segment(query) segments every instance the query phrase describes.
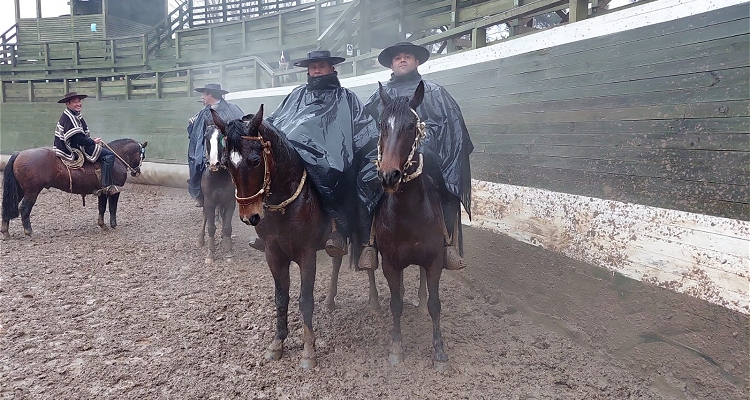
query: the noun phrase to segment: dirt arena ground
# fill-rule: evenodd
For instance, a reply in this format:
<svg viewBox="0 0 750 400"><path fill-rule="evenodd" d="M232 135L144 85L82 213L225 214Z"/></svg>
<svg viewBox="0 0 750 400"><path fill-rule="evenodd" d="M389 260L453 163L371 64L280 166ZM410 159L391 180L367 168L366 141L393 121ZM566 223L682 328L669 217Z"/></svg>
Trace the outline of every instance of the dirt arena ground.
<svg viewBox="0 0 750 400"><path fill-rule="evenodd" d="M646 285L505 237L467 227L467 270L444 272L441 287L443 334L452 369L442 374L431 367L431 320L414 308L418 271L415 266L407 270L406 307L403 320L406 361L394 367L387 360L391 321L388 288L380 270L376 273L383 317L367 311L367 275L342 268L336 311L329 312L321 305L329 285L330 262L319 252L314 323L317 339L318 366L310 371L299 368L302 329L296 304L299 285L298 270L293 266L289 338L281 361L265 362L263 355L274 334L273 282L262 255L246 246L255 230L235 220L234 228L236 262L204 266L204 251L196 247L200 216L183 189L128 184L122 193L117 229L102 231L96 224L96 202L90 195L84 209L79 197L55 190L42 192L32 214L34 237L24 237L18 218L11 223L11 239L0 244L0 396L4 399L300 399L746 399L749 395L748 317L689 297Z"/></svg>

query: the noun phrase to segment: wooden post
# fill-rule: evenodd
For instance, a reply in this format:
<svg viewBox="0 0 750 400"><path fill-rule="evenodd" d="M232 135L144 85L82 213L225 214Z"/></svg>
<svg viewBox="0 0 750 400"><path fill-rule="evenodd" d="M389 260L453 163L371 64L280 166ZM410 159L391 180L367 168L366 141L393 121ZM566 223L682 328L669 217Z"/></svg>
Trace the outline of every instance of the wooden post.
<svg viewBox="0 0 750 400"><path fill-rule="evenodd" d="M282 26L283 22L282 13L278 13L278 42L279 48L283 48L284 43L283 36L283 28Z"/></svg>
<svg viewBox="0 0 750 400"><path fill-rule="evenodd" d="M20 18L20 0L14 0L15 14L15 20L17 23Z"/></svg>
<svg viewBox="0 0 750 400"><path fill-rule="evenodd" d="M193 26L193 6L194 8L193 0L188 0L187 6L188 8L187 13L188 11L188 27L192 28Z"/></svg>
<svg viewBox="0 0 750 400"><path fill-rule="evenodd" d="M459 25L458 24L459 0L451 0L451 18L449 28L453 28ZM458 48L455 44L455 40L451 39L447 39L447 44L446 49L448 53L454 52ZM473 41L473 36L472 39Z"/></svg>
<svg viewBox="0 0 750 400"><path fill-rule="evenodd" d="M80 62L79 58L80 54L79 42L78 41L74 41L73 57L75 66L79 66Z"/></svg>
<svg viewBox="0 0 750 400"><path fill-rule="evenodd" d="M5 82L0 81L0 102L6 102L5 86Z"/></svg>
<svg viewBox="0 0 750 400"><path fill-rule="evenodd" d="M70 92L69 87L69 82L67 78L64 78L63 81L63 93L68 93Z"/></svg>
<svg viewBox="0 0 750 400"><path fill-rule="evenodd" d="M316 37L320 37L320 36L323 31L321 24L322 23L321 8L320 4L315 5L316 23Z"/></svg>
<svg viewBox="0 0 750 400"><path fill-rule="evenodd" d="M147 33L142 35L142 50L143 62L144 66L148 66L148 60L149 56L148 51L148 38Z"/></svg>
<svg viewBox="0 0 750 400"><path fill-rule="evenodd" d="M116 63L116 56L117 58L116 51L116 44L115 39L110 39L111 59L111 63L113 67Z"/></svg>
<svg viewBox="0 0 750 400"><path fill-rule="evenodd" d="M588 14L588 0L570 0L569 7L569 22L575 22L583 20L587 18Z"/></svg>
<svg viewBox="0 0 750 400"><path fill-rule="evenodd" d="M365 54L371 52L371 39L370 35L371 29L371 25L370 0L360 0L360 15L358 35L359 43L359 49L361 54Z"/></svg>
<svg viewBox="0 0 750 400"><path fill-rule="evenodd" d="M104 38L108 37L107 32L107 24L108 4L108 0L102 0L102 32L103 38Z"/></svg>
<svg viewBox="0 0 750 400"><path fill-rule="evenodd" d="M30 79L28 82L28 94L29 102L33 102L34 100L34 92L33 83Z"/></svg>
<svg viewBox="0 0 750 400"><path fill-rule="evenodd" d="M186 78L187 88L187 96L192 98L193 94L193 80L192 69L188 69L187 72Z"/></svg>
<svg viewBox="0 0 750 400"><path fill-rule="evenodd" d="M180 34L179 32L175 32L175 58L179 64L180 56L180 39L179 41Z"/></svg>
<svg viewBox="0 0 750 400"><path fill-rule="evenodd" d="M486 43L486 28L474 28L471 35L472 43L472 49L476 49L478 48L485 47Z"/></svg>
<svg viewBox="0 0 750 400"><path fill-rule="evenodd" d="M259 63L255 59L254 62L254 73L255 89L259 89L261 86L260 72L261 70Z"/></svg>
<svg viewBox="0 0 750 400"><path fill-rule="evenodd" d="M96 87L95 89L96 91L95 95L97 100L101 100L101 78L97 76L95 79L95 83Z"/></svg>
<svg viewBox="0 0 750 400"><path fill-rule="evenodd" d="M155 73L156 85L156 98L161 100L162 96L162 92L161 94L162 89L161 78L161 74L158 72Z"/></svg>
<svg viewBox="0 0 750 400"><path fill-rule="evenodd" d="M214 28L210 27L208 29L208 52L209 56L212 56L213 54L213 33L212 35L213 29Z"/></svg>
<svg viewBox="0 0 750 400"><path fill-rule="evenodd" d="M49 47L49 43L44 43L44 53L45 65L46 67L50 67L50 60Z"/></svg>
<svg viewBox="0 0 750 400"><path fill-rule="evenodd" d="M41 0L36 0L36 13L37 19L43 18L42 17L42 9Z"/></svg>
<svg viewBox="0 0 750 400"><path fill-rule="evenodd" d="M242 38L243 52L247 52L248 45L247 34L247 26L248 22L243 20L242 25Z"/></svg>
<svg viewBox="0 0 750 400"><path fill-rule="evenodd" d="M125 96L126 100L130 100L131 98L131 91L130 76L126 74L124 77L125 85Z"/></svg>
<svg viewBox="0 0 750 400"><path fill-rule="evenodd" d="M221 63L220 65L220 69L219 74L220 72L219 82L223 89L224 88L226 87L225 77L226 79L226 68L224 63Z"/></svg>
<svg viewBox="0 0 750 400"><path fill-rule="evenodd" d="M399 0L399 40L403 41L405 38L405 0Z"/></svg>

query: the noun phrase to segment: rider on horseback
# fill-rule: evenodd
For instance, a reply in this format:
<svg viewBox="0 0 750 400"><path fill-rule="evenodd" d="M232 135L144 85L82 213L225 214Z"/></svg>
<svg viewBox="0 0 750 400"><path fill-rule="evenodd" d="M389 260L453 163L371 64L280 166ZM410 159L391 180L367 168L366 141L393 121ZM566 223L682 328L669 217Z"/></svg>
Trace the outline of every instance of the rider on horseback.
<svg viewBox="0 0 750 400"><path fill-rule="evenodd" d="M446 269L461 269L465 267L462 257L461 233L454 235L461 230L460 207L462 203L470 218L471 214L471 178L469 155L474 149L460 109L457 103L443 87L433 82L425 80L424 99L415 111L426 126L427 134L419 150L424 154L425 164L425 172L438 182L446 230L451 237L450 244L446 243ZM392 70L391 79L383 86L390 97L411 96L422 79L417 67L429 59L430 53L426 48L407 42L401 42L384 49L379 55L378 60L381 65ZM366 244L360 262L360 268L376 268L377 264L375 256L374 243ZM383 109L377 88L364 107L377 119ZM359 223L369 229L370 225ZM363 215L363 219L372 217Z"/></svg>
<svg viewBox="0 0 750 400"><path fill-rule="evenodd" d="M56 127L54 145L56 155L69 163L84 162L78 158L80 152L84 158L92 163L101 160L101 187L94 194L113 194L118 193L117 187L113 184L112 177L115 155L111 150L102 147L101 139L97 137L92 139L87 125L81 114L82 106L82 101L88 95L69 92L57 103L65 103L66 107L61 116Z"/></svg>
<svg viewBox="0 0 750 400"><path fill-rule="evenodd" d="M360 233L356 208L377 201L378 192L373 193L366 190L367 183L363 181L362 176L378 185L374 162L377 154L377 127L355 94L341 85L334 66L344 61L342 57L331 56L328 50L309 51L306 59L295 61L294 66L307 68L308 80L306 84L296 87L266 120L284 133L305 163L308 175L313 182L327 211L332 217L332 234L324 246L331 257L347 254L345 237ZM259 239L250 245L261 250L265 247ZM371 172L363 175L362 170Z"/></svg>

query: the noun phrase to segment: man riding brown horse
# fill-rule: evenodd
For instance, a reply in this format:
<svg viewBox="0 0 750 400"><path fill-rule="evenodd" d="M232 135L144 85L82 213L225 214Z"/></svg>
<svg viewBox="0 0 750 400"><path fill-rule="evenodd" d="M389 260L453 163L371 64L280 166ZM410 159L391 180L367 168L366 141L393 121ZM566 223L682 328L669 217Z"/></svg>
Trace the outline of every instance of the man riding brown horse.
<svg viewBox="0 0 750 400"><path fill-rule="evenodd" d="M81 115L82 107L82 100L89 96L75 92L66 93L57 103L64 103L66 107L58 121L55 131L54 148L56 155L70 164L82 163L86 160L92 162L101 161L101 186L94 194L115 194L119 192L112 179L112 171L114 164L115 156L114 152L102 146L100 137L91 138L87 124ZM83 156L85 160L78 158Z"/></svg>
<svg viewBox="0 0 750 400"><path fill-rule="evenodd" d="M425 80L424 99L415 111L421 121L425 122L426 136L419 150L424 153L425 163L425 172L439 183L441 203L447 232L451 235L451 242L447 244L447 258L445 268L452 270L461 269L465 267L462 257L460 205L463 204L465 210L471 217L471 178L469 155L474 149L460 109L457 103L443 87L433 82ZM430 53L426 48L407 42L401 42L384 49L377 58L381 65L392 70L391 78L384 86L385 92L392 98L403 96L410 97L423 79L416 68L429 59ZM365 108L378 120L382 110L381 98L378 88L366 102ZM377 263L366 255L374 254L373 243L369 243L365 248L360 259L360 268L376 267Z"/></svg>

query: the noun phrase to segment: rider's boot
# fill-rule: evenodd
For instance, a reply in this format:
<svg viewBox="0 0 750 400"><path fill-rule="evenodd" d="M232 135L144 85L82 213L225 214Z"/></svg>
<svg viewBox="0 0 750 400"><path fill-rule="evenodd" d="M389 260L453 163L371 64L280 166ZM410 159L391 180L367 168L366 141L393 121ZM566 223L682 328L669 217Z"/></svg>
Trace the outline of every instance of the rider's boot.
<svg viewBox="0 0 750 400"><path fill-rule="evenodd" d="M375 244L374 236L371 231L372 225L372 216L363 204L360 204L358 212L360 234L363 242L362 247L362 252L359 259L358 266L361 269L369 269L374 270L378 268L378 253Z"/></svg>
<svg viewBox="0 0 750 400"><path fill-rule="evenodd" d="M334 219L332 219L332 231L328 239L325 244L325 249L327 254L331 257L340 257L344 255L348 254L346 239L337 229L336 223Z"/></svg>
<svg viewBox="0 0 750 400"><path fill-rule="evenodd" d="M465 268L466 264L462 256L458 243L460 239L460 235L459 233L461 221L460 212L460 203L453 201L454 204L449 204L443 203L442 205L444 213L444 221L446 225L446 232L452 232L450 238L449 243L446 244L445 253L445 260L444 269L449 270L460 270Z"/></svg>
<svg viewBox="0 0 750 400"><path fill-rule="evenodd" d="M110 154L101 156L101 186L96 192L97 195L106 194L112 195L118 193L119 191L113 183L112 171L114 164L114 155Z"/></svg>

